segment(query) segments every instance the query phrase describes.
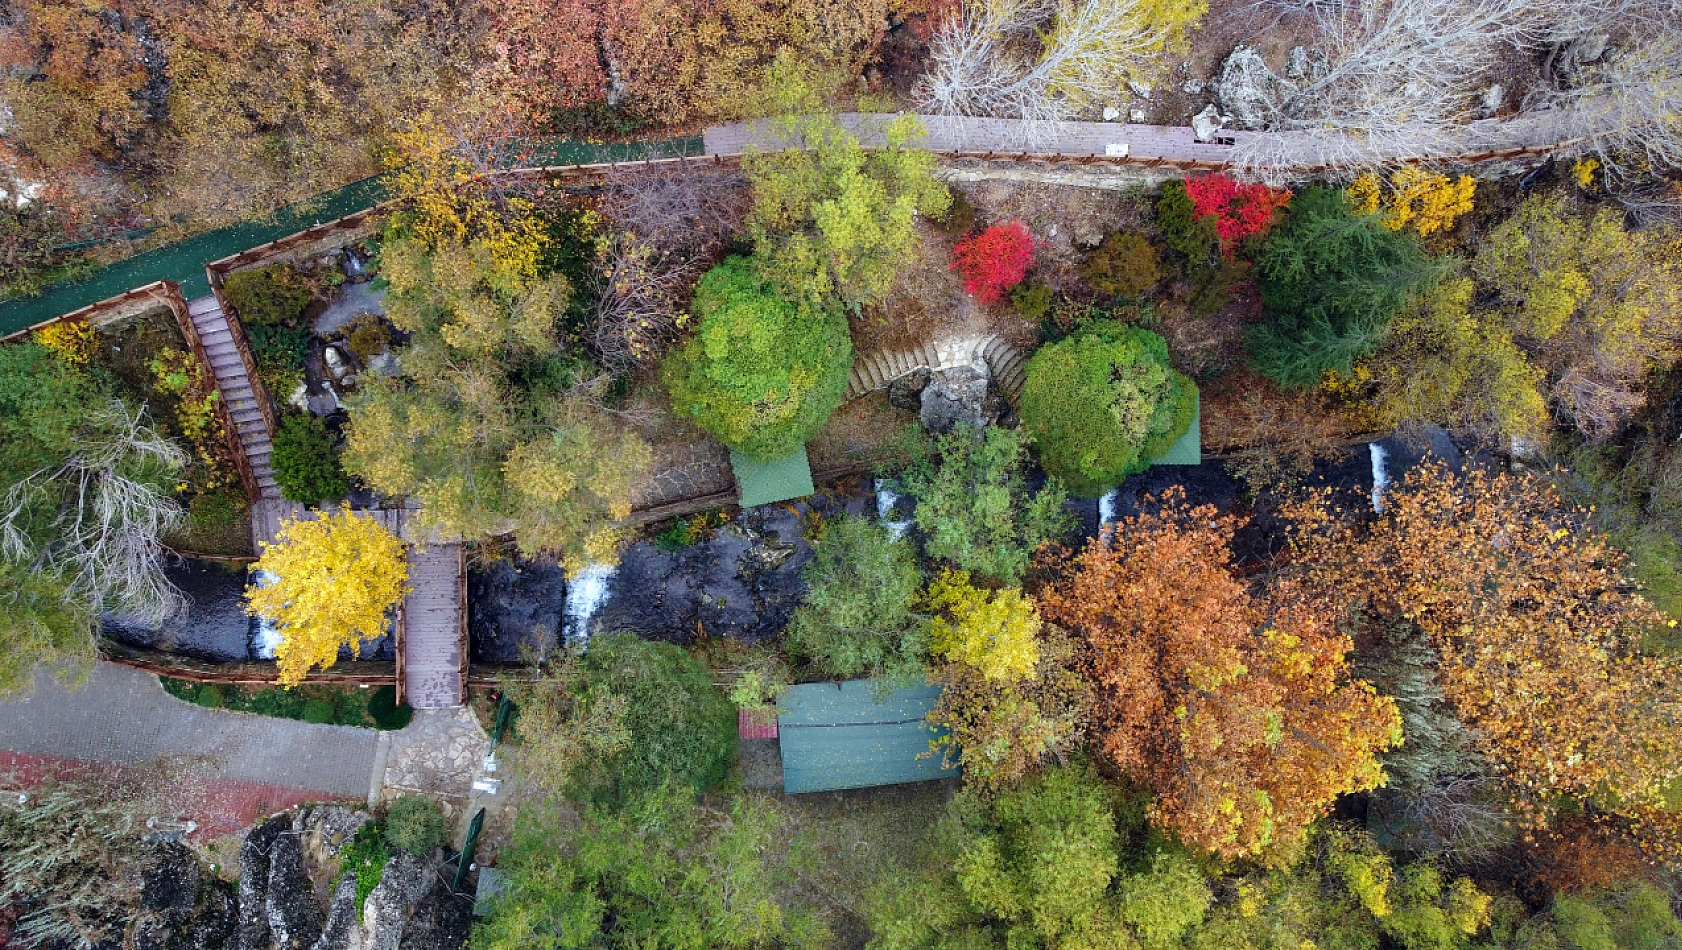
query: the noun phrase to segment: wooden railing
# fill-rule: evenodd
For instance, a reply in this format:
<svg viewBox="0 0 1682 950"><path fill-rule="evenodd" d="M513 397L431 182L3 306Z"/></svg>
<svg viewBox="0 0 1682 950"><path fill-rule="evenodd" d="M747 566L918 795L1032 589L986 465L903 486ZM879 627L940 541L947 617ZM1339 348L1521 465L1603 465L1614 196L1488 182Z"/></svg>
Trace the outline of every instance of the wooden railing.
<svg viewBox="0 0 1682 950"><path fill-rule="evenodd" d="M469 649L467 576L465 547L459 543L456 547L458 555L458 602L460 606L458 618L458 653L459 659L458 702L466 703L470 664Z"/></svg>
<svg viewBox="0 0 1682 950"><path fill-rule="evenodd" d="M105 311L128 305L143 299L163 299L164 295L173 293L178 299L180 295L178 286L168 281L157 281L36 324L0 338L0 343L6 343L26 337L35 331L60 322L90 320Z"/></svg>
<svg viewBox="0 0 1682 950"><path fill-rule="evenodd" d="M406 621L404 601L400 599L395 609L393 624L394 632L395 680L396 700L398 704L402 704L406 698L405 659L405 637Z"/></svg>

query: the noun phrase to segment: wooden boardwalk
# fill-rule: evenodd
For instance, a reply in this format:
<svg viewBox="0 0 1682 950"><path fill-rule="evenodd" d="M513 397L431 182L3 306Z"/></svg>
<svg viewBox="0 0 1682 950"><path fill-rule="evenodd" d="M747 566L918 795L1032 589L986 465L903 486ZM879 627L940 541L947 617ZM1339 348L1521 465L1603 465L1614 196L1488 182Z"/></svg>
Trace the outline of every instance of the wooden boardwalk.
<svg viewBox="0 0 1682 950"><path fill-rule="evenodd" d="M228 319L216 296L207 296L188 302L187 308L190 324L189 342L211 370L220 394L224 417L234 428L240 449L240 466L253 506L260 501L280 501L280 493L270 465L271 440L275 425L274 412L266 392L257 378L242 328Z"/></svg>
<svg viewBox="0 0 1682 950"><path fill-rule="evenodd" d="M1211 142L1199 142L1190 127L1107 122L1032 122L1020 119L919 115L926 135L910 144L946 158L1174 167L1190 170L1248 170L1262 151L1289 157L1287 163L1270 169L1304 175L1348 165L1350 156L1359 155L1368 161L1478 162L1524 155L1540 155L1575 144L1580 140L1556 141L1548 116L1527 115L1503 120L1482 120L1454 127L1412 149L1337 133L1217 131ZM771 120L755 120L706 128L703 138L705 154L719 161L756 151L776 151L800 144L779 134ZM845 112L834 118L866 148L885 147L884 128L896 115Z"/></svg>

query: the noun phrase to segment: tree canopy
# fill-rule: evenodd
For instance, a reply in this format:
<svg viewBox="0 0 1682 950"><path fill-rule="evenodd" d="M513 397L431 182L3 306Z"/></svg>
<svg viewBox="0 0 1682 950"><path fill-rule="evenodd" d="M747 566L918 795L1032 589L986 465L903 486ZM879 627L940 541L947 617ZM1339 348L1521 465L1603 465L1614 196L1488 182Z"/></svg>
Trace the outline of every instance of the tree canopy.
<svg viewBox="0 0 1682 950"><path fill-rule="evenodd" d="M361 643L384 635L390 612L407 593L406 544L370 516L358 514L345 507L316 519L283 521L274 542L267 545L251 570L271 576L247 588L248 612L273 622L281 638L276 650L281 686L301 684L311 670L330 668L338 659L341 648L358 649Z"/></svg>
<svg viewBox="0 0 1682 950"><path fill-rule="evenodd" d="M745 258L733 257L708 272L697 287L692 311L697 322L696 335L672 351L665 361L663 375L677 412L692 418L730 447L766 461L783 457L807 442L841 403L853 357L847 322L837 305L819 300L790 301Z"/></svg>
<svg viewBox="0 0 1682 950"><path fill-rule="evenodd" d="M1166 341L1152 332L1101 320L1063 340L1042 347L1028 360L1021 409L1023 427L1032 434L1046 471L1062 480L1075 494L1085 497L1099 496L1168 451L1189 428L1197 409L1197 386L1169 365Z"/></svg>

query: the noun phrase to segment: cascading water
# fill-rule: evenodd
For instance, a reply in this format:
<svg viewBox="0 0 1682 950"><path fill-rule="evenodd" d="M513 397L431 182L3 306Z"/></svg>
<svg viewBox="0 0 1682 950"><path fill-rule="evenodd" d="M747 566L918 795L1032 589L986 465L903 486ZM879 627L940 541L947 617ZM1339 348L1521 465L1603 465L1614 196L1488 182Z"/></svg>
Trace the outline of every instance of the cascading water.
<svg viewBox="0 0 1682 950"><path fill-rule="evenodd" d="M1382 497L1390 481L1387 465L1388 452L1377 442L1369 443L1372 472L1372 507L1375 512L1382 513L1383 509L1383 502Z"/></svg>
<svg viewBox="0 0 1682 950"><path fill-rule="evenodd" d="M252 650L253 656L259 659L274 659L281 639L278 629L270 619L259 615L256 619L256 628L253 635ZM259 587L267 587L277 579L276 575L267 571L255 571L252 576L252 583Z"/></svg>
<svg viewBox="0 0 1682 950"><path fill-rule="evenodd" d="M604 564L590 564L567 583L563 616L563 642L566 647L580 653L586 648L590 634L589 622L609 598L609 583L617 570L617 566Z"/></svg>
<svg viewBox="0 0 1682 950"><path fill-rule="evenodd" d="M1113 523L1115 519L1116 505L1119 494L1119 488L1111 490L1100 497L1098 504L1099 527Z"/></svg>
<svg viewBox="0 0 1682 950"><path fill-rule="evenodd" d="M894 511L900 497L888 484L886 480L878 478L873 481L879 522L887 529L891 537L897 540L904 537L913 523L913 519L907 518L897 520L893 518Z"/></svg>

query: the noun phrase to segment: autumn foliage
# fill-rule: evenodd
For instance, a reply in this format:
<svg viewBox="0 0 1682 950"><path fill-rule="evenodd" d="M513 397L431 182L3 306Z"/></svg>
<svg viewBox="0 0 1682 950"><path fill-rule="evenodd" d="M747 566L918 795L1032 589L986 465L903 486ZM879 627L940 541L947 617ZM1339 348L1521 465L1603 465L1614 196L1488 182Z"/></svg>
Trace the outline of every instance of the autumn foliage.
<svg viewBox="0 0 1682 950"><path fill-rule="evenodd" d="M1674 686L1681 671L1673 660L1647 655L1641 649L1643 634L1667 621L1636 592L1623 572L1621 557L1582 523L1586 513L1564 509L1556 493L1533 480L1473 471L1460 478L1435 465L1417 470L1384 497L1384 516L1366 530L1357 530L1320 502L1297 505L1290 513L1303 527L1295 543L1302 584L1340 592L1354 608L1362 631L1416 630L1430 639L1440 655L1437 679L1458 715L1481 736L1485 752L1505 780L1520 812L1539 825L1567 795L1630 818L1652 847L1669 847L1671 818L1660 813L1665 785L1682 771L1682 706Z"/></svg>
<svg viewBox="0 0 1682 950"><path fill-rule="evenodd" d="M1007 291L1023 280L1032 262L1035 243L1026 226L1016 219L992 225L981 232L958 242L953 248L951 269L959 271L965 279L965 290L983 304L996 302Z"/></svg>
<svg viewBox="0 0 1682 950"><path fill-rule="evenodd" d="M1241 184L1223 173L1186 180L1185 190L1193 205L1195 218L1212 218L1224 252L1229 256L1238 243L1246 238L1263 233L1271 226L1275 211L1285 208L1292 196L1288 189L1273 190L1260 183Z"/></svg>
<svg viewBox="0 0 1682 950"><path fill-rule="evenodd" d="M1093 689L1094 749L1111 765L1153 792L1152 820L1189 843L1227 857L1269 857L1290 849L1338 795L1378 787L1385 778L1375 755L1400 742L1400 719L1394 702L1348 676L1349 639L1336 629L1334 609L1291 582L1259 597L1231 572L1229 546L1236 522L1206 506L1188 510L1177 491L1164 498L1161 513L1128 518L1061 567L1063 576L1039 594L1045 620L1068 627L1085 639L1090 651L1087 673Z"/></svg>
<svg viewBox="0 0 1682 950"><path fill-rule="evenodd" d="M248 612L272 621L282 636L276 652L281 686L301 684L312 668L327 669L337 661L341 646L356 650L362 642L382 636L388 613L408 591L404 543L371 516L356 514L347 507L314 520L283 521L275 542L266 545L252 572L266 572L274 579L248 588Z"/></svg>

